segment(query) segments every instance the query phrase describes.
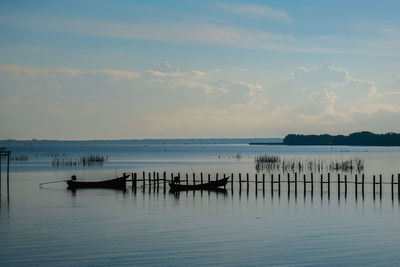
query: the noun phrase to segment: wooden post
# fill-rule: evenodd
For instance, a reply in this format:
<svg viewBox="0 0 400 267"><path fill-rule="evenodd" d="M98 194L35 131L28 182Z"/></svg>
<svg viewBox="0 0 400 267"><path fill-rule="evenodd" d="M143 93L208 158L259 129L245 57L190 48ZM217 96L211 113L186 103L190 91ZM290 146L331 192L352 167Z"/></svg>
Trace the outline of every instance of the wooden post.
<svg viewBox="0 0 400 267"><path fill-rule="evenodd" d="M149 191L151 187L151 172L148 173L149 185Z"/></svg>
<svg viewBox="0 0 400 267"><path fill-rule="evenodd" d="M256 172L255 177L255 190L257 193L258 185L258 176Z"/></svg>
<svg viewBox="0 0 400 267"><path fill-rule="evenodd" d="M328 173L328 197L330 193L330 173Z"/></svg>
<svg viewBox="0 0 400 267"><path fill-rule="evenodd" d="M137 188L137 174L136 171L133 175L133 184L135 187L136 190Z"/></svg>
<svg viewBox="0 0 400 267"><path fill-rule="evenodd" d="M159 188L159 173L158 172L156 173L157 179L157 191Z"/></svg>
<svg viewBox="0 0 400 267"><path fill-rule="evenodd" d="M263 190L263 194L265 191L265 175L263 172L263 179L262 177L263 181L262 179L263 183L263 188L262 186Z"/></svg>
<svg viewBox="0 0 400 267"><path fill-rule="evenodd" d="M218 179L218 173L216 173L216 182Z"/></svg>
<svg viewBox="0 0 400 267"><path fill-rule="evenodd" d="M288 191L288 195L290 192L290 175L288 172L287 177Z"/></svg>
<svg viewBox="0 0 400 267"><path fill-rule="evenodd" d="M281 177L279 173L278 175L278 192L280 195L281 187Z"/></svg>
<svg viewBox="0 0 400 267"><path fill-rule="evenodd" d="M394 174L392 174L391 179L391 191L392 197L393 199L394 191Z"/></svg>
<svg viewBox="0 0 400 267"><path fill-rule="evenodd" d="M338 194L340 194L340 185L341 181L340 178L340 174L338 174L338 183L337 181L338 185Z"/></svg>
<svg viewBox="0 0 400 267"><path fill-rule="evenodd" d="M313 195L313 173L311 173L311 192Z"/></svg>
<svg viewBox="0 0 400 267"><path fill-rule="evenodd" d="M234 179L233 173L231 173L231 191L233 194L233 177Z"/></svg>
<svg viewBox="0 0 400 267"><path fill-rule="evenodd" d="M380 188L379 186L380 192L380 198L382 198L382 176L380 173L379 180L380 178L379 184L380 182Z"/></svg>
<svg viewBox="0 0 400 267"><path fill-rule="evenodd" d="M345 195L347 195L347 175L345 175Z"/></svg>
<svg viewBox="0 0 400 267"><path fill-rule="evenodd" d="M190 184L188 182L188 174L186 172L185 176L186 180L186 185Z"/></svg>
<svg viewBox="0 0 400 267"><path fill-rule="evenodd" d="M274 181L273 174L271 174L271 192L273 195L273 189Z"/></svg>
<svg viewBox="0 0 400 267"><path fill-rule="evenodd" d="M242 185L241 173L239 173L239 193L240 195L242 186L241 183Z"/></svg>
<svg viewBox="0 0 400 267"><path fill-rule="evenodd" d="M303 187L304 195L306 195L306 176L304 173L303 178L303 182L304 186Z"/></svg>
<svg viewBox="0 0 400 267"><path fill-rule="evenodd" d="M195 173L193 173L193 184L194 186L196 182L195 181Z"/></svg>
<svg viewBox="0 0 400 267"><path fill-rule="evenodd" d="M166 191L166 171L164 171L163 174L163 183L164 187L163 190L165 194Z"/></svg>
<svg viewBox="0 0 400 267"><path fill-rule="evenodd" d="M153 173L153 185L155 189L156 181L156 174L154 170Z"/></svg>
<svg viewBox="0 0 400 267"><path fill-rule="evenodd" d="M249 193L249 174L248 173L246 175L247 185L246 192L248 197Z"/></svg>
<svg viewBox="0 0 400 267"><path fill-rule="evenodd" d="M180 174L179 172L178 175L179 185L181 183L181 179Z"/></svg>
<svg viewBox="0 0 400 267"><path fill-rule="evenodd" d="M323 195L323 175L321 172L320 179L320 187L321 199Z"/></svg>
<svg viewBox="0 0 400 267"><path fill-rule="evenodd" d="M210 183L211 178L211 174L208 174L208 183Z"/></svg>
<svg viewBox="0 0 400 267"><path fill-rule="evenodd" d="M355 194L357 195L358 180L357 174L355 174Z"/></svg>
<svg viewBox="0 0 400 267"><path fill-rule="evenodd" d="M397 194L400 199L400 173L398 174L397 175Z"/></svg>
<svg viewBox="0 0 400 267"><path fill-rule="evenodd" d="M175 182L174 181L173 177L174 178L172 171L171 173L171 183Z"/></svg>
<svg viewBox="0 0 400 267"><path fill-rule="evenodd" d="M143 182L143 189L145 189L145 180L146 176L145 178L145 173L144 170L142 174L143 180L142 178Z"/></svg>
<svg viewBox="0 0 400 267"><path fill-rule="evenodd" d="M297 172L295 172L295 194L297 194Z"/></svg>
<svg viewBox="0 0 400 267"><path fill-rule="evenodd" d="M203 183L203 174L201 171L200 176L200 181L202 185Z"/></svg>
<svg viewBox="0 0 400 267"><path fill-rule="evenodd" d="M362 194L364 197L364 174L362 174Z"/></svg>
<svg viewBox="0 0 400 267"><path fill-rule="evenodd" d="M375 198L375 175L373 175L373 194Z"/></svg>
<svg viewBox="0 0 400 267"><path fill-rule="evenodd" d="M7 161L7 196L9 196L9 172L10 156L11 152L8 152Z"/></svg>
<svg viewBox="0 0 400 267"><path fill-rule="evenodd" d="M132 189L133 187L136 191L137 185L137 173L134 173L133 176L133 180L132 184L133 182L133 186Z"/></svg>

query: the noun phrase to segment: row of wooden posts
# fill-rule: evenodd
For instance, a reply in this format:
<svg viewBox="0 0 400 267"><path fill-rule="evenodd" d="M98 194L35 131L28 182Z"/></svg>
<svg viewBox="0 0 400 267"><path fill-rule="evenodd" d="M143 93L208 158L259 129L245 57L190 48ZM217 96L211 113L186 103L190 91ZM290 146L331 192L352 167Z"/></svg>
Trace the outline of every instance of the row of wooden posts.
<svg viewBox="0 0 400 267"><path fill-rule="evenodd" d="M310 184L311 194L314 190L314 183L319 183L322 196L324 184L327 184L328 195L330 192L331 183L337 183L337 191L339 195L341 191L341 185L344 184L344 191L347 195L348 184L354 184L355 195L358 191L358 186L361 186L361 191L363 195L364 193L365 184L372 184L374 197L376 192L376 187L379 187L379 193L382 197L382 184L391 184L391 192L393 197L395 185L397 185L397 191L400 198L400 174L397 175L397 181L395 181L395 177L392 173L390 182L382 182L382 175L379 175L379 180L374 174L372 182L366 182L364 173L360 177L356 174L353 181L349 181L346 174L342 179L341 174L337 174L337 181L331 181L331 174L327 173L327 178L325 181L323 174L320 174L320 179L315 182L313 173L310 174L310 178L307 180L306 174L303 175L303 179L299 181L297 173L294 173L294 179L290 177L290 173L287 173L287 179L281 179L281 173L274 177L274 174L270 174L270 179L266 180L266 174L262 174L260 178L258 174L254 175L254 180L250 180L248 172L243 179L241 173L238 174L238 180L234 180L234 174L232 173L229 177L229 182L231 185L231 191L233 192L235 182L239 184L239 190L241 190L243 182L246 186L247 192L250 187L250 183L255 183L255 190L258 191L258 185L262 184L262 191L265 192L265 185L269 182L272 195L275 189L273 185L277 184L279 194L281 190L281 183L287 183L287 187L288 193L290 193L291 185L294 184L294 191L297 195L297 183L303 183L304 195L306 191L307 184ZM127 181L132 181L132 190L136 190L138 186L138 182L142 182L143 191L148 186L150 191L153 186L154 191L159 189L161 183L165 192L166 188L167 178L167 173L163 172L161 175L157 172L149 172L146 178L146 172L142 172L142 179L138 178L137 173L132 173L132 179ZM196 180L196 174L193 172L191 182L195 186L197 182L201 184L211 181L211 174L208 174L206 179L202 173L200 173L200 180ZM175 175L171 172L170 177L171 181L177 176L181 182L185 182L188 186L190 183L189 174L185 173L185 178L183 181L179 172ZM218 172L215 176L215 180L219 180L219 175ZM223 174L222 178L226 178L227 174Z"/></svg>

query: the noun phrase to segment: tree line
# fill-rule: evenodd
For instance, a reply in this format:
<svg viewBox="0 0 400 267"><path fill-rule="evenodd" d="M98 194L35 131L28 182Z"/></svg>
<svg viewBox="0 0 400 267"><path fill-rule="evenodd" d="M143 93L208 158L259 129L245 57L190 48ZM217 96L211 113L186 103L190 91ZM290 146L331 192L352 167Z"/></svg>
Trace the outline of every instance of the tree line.
<svg viewBox="0 0 400 267"><path fill-rule="evenodd" d="M400 134L391 132L383 134L377 134L366 131L360 132L352 133L347 136L343 135L330 135L326 134L318 135L309 135L289 134L284 138L283 143L286 145L338 145L361 146L400 146Z"/></svg>

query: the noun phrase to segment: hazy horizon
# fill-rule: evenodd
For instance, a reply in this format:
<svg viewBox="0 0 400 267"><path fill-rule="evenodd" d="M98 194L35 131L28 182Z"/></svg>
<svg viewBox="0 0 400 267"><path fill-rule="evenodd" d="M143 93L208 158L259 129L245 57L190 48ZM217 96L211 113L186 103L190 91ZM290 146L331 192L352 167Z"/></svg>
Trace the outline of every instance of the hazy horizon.
<svg viewBox="0 0 400 267"><path fill-rule="evenodd" d="M155 142L160 143L164 142L172 144L176 143L192 141L197 143L202 142L210 143L220 141L227 141L224 143L238 143L261 142L273 142L271 143L283 141L283 138L277 138L279 137L275 138L172 138L164 139L160 138L140 139L35 139L37 138L29 139L6 139L0 140L0 143L7 143L18 142L16 143L23 142L45 142L43 143L50 142L122 142L120 143L127 142L135 142L139 143L146 142Z"/></svg>

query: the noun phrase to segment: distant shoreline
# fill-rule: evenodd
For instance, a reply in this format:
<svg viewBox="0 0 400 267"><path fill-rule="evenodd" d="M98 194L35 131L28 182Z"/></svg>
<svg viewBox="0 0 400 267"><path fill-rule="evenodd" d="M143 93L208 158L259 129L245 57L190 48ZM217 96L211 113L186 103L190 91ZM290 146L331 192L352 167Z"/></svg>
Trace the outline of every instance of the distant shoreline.
<svg viewBox="0 0 400 267"><path fill-rule="evenodd" d="M352 133L347 136L341 135L330 135L326 134L320 135L306 135L290 134L285 137L283 141L283 144L291 146L306 145L313 146L311 145L328 146L391 146L400 146L400 134L396 133L377 134L370 132L365 131L363 132Z"/></svg>
<svg viewBox="0 0 400 267"><path fill-rule="evenodd" d="M230 145L267 145L280 146L284 145L291 146L400 146L400 133L395 133L377 134L365 131L349 134L348 136L342 135L327 135L329 134L315 135L287 134L285 138L196 138L156 139L130 139L108 140L40 140L36 139L28 140L18 140L12 139L0 140L0 147L15 146L39 146L62 145L147 145Z"/></svg>
<svg viewBox="0 0 400 267"><path fill-rule="evenodd" d="M0 146L20 146L55 145L99 145L103 144L108 145L114 144L115 145L170 145L175 144L175 145L198 144L210 144L208 145L217 144L244 144L248 145L250 143L278 143L283 144L283 138L190 138L186 139L182 138L178 138L176 139L131 139L109 140L39 140L35 139L29 140L13 140L15 139L0 140Z"/></svg>

